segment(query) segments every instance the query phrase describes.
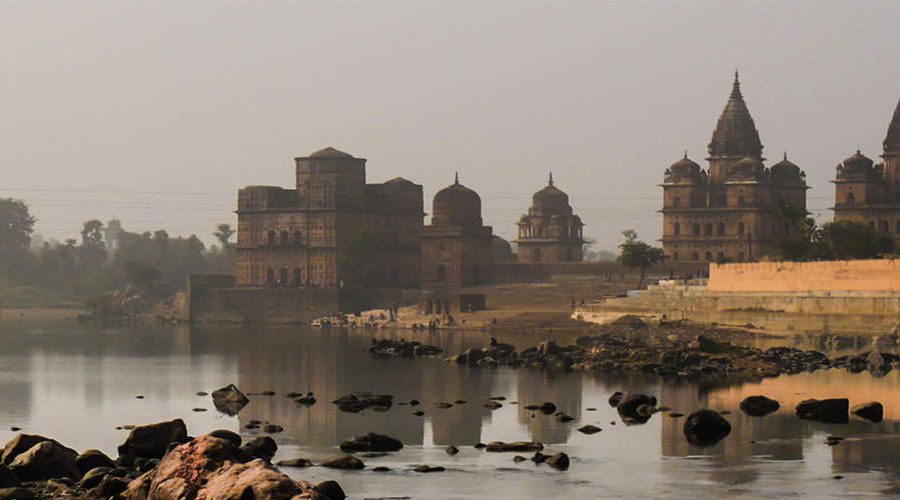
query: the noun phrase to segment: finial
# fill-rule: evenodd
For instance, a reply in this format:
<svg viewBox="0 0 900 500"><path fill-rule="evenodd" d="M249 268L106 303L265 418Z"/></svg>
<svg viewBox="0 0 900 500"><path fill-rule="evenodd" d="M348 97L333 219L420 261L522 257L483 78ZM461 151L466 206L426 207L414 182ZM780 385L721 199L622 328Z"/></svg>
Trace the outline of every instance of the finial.
<svg viewBox="0 0 900 500"><path fill-rule="evenodd" d="M459 184L459 179L458 172L455 172L454 184L457 185Z"/></svg>
<svg viewBox="0 0 900 500"><path fill-rule="evenodd" d="M552 171L550 172L549 173L549 186L553 186L553 184L554 184Z"/></svg>
<svg viewBox="0 0 900 500"><path fill-rule="evenodd" d="M688 158L688 153L686 149L684 152L684 159L687 160Z"/></svg>
<svg viewBox="0 0 900 500"><path fill-rule="evenodd" d="M786 161L787 161L787 159L786 150L783 155L783 160Z"/></svg>
<svg viewBox="0 0 900 500"><path fill-rule="evenodd" d="M741 96L740 88L739 75L737 68L735 69L733 87L731 94L731 98L740 98Z"/></svg>
<svg viewBox="0 0 900 500"><path fill-rule="evenodd" d="M857 147L856 153L857 155L861 155L861 150L858 148Z"/></svg>

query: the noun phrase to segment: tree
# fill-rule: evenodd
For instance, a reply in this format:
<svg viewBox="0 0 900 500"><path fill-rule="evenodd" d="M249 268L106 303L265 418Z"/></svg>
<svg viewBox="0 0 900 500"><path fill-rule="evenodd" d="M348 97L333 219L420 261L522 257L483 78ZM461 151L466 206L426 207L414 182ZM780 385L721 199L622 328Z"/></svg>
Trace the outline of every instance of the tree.
<svg viewBox="0 0 900 500"><path fill-rule="evenodd" d="M8 276L18 281L26 278L32 257L29 251L31 237L36 219L30 215L28 207L24 202L14 199L0 199L0 276Z"/></svg>
<svg viewBox="0 0 900 500"><path fill-rule="evenodd" d="M879 257L893 252L893 241L889 235L880 233L874 228L867 224L848 221L839 221L824 225L821 232L821 239L825 242L831 258L840 260L855 259L870 259Z"/></svg>
<svg viewBox="0 0 900 500"><path fill-rule="evenodd" d="M95 218L84 223L81 233L82 241L83 246L103 246L103 223Z"/></svg>
<svg viewBox="0 0 900 500"><path fill-rule="evenodd" d="M642 286L647 269L654 264L661 262L665 259L665 254L662 248L657 247L653 247L639 240L636 232L632 230L626 230L622 232L625 240L619 247L621 249L620 262L624 265L632 269L640 269L640 277L638 287Z"/></svg>
<svg viewBox="0 0 900 500"><path fill-rule="evenodd" d="M213 233L213 234L220 243L222 249L226 250L232 247L230 240L236 231L227 223L217 225L217 231Z"/></svg>

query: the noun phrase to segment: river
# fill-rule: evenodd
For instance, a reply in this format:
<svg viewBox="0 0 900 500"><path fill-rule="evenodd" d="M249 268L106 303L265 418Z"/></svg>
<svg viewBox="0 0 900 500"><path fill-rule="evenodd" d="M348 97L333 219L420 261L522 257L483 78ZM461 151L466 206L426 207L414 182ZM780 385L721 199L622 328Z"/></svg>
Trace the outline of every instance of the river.
<svg viewBox="0 0 900 500"><path fill-rule="evenodd" d="M413 337L452 352L486 344L485 334L476 332L423 333L279 327L99 327L71 322L4 319L0 323L0 443L13 437L12 426L51 437L75 449L98 448L113 456L128 432L115 427L183 417L192 436L220 428L242 432L246 440L257 433L243 428L251 418L284 426L284 432L273 435L280 446L274 461L302 457L317 461L340 454L337 445L347 437L371 431L395 436L406 445L399 453L365 459L367 470L346 473L322 468L282 469L294 478L315 481L336 479L352 498L668 498L805 496L815 498L900 494L900 375L895 371L882 378L836 370L780 377L755 383L665 381L653 376L545 372L531 369L468 369L434 358L410 360L373 358L366 350L373 336ZM688 445L681 431L683 420L656 413L645 425L624 426L606 400L616 389L658 395L660 403L685 414L703 407L730 411L731 435L714 447L702 449ZM852 404L878 399L885 405L885 421L877 424L854 420L844 426L801 421L793 415L793 406L803 398L849 397ZM490 453L472 448L476 442L534 440L545 443L545 453L565 451L573 461L567 472L512 459L514 454ZM413 416L411 407L396 405L387 412L341 413L330 401L353 390L393 394L396 401L421 399L425 417ZM275 396L255 395L236 418L215 411L209 396L197 396L233 382L245 392L277 391ZM781 401L782 410L764 418L747 417L738 408L739 401L751 394L763 394ZM568 423L524 410L525 404L551 401L577 421ZM284 393L313 391L319 402L310 407L298 406ZM440 465L448 471L425 474L410 471L417 464ZM492 411L481 406L491 396L506 396L503 408ZM501 338L522 348L535 343L533 337ZM588 423L604 429L599 433L585 436L576 429ZM448 409L437 409L435 402L468 401ZM825 443L829 435L847 438L835 447ZM443 451L451 444L462 450L455 456ZM391 472L373 472L372 466L390 466Z"/></svg>

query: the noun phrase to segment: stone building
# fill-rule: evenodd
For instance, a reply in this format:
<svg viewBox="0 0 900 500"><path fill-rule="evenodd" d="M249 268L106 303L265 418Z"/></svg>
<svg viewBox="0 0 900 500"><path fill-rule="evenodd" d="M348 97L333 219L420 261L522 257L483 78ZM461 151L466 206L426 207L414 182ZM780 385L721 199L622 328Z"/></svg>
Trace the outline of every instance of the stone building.
<svg viewBox="0 0 900 500"><path fill-rule="evenodd" d="M663 231L662 244L668 259L674 262L754 261L772 253L777 239L795 234L800 230L806 213L806 181L804 172L784 156L783 160L768 168L764 165L763 148L756 127L742 95L736 72L732 90L708 146L708 168L704 169L686 155L666 169L663 184Z"/></svg>
<svg viewBox="0 0 900 500"><path fill-rule="evenodd" d="M249 186L238 191L238 226L236 252L236 285L242 287L341 287L346 277L340 257L349 238L363 229L382 230L388 241L388 250L379 256L375 264L380 288L416 288L420 281L420 237L423 226L423 187L400 177L380 184L366 184L366 160L331 148L326 148L296 160L296 186L290 189L267 186Z"/></svg>
<svg viewBox="0 0 900 500"><path fill-rule="evenodd" d="M836 168L834 217L834 221L853 221L868 224L880 231L893 237L896 242L900 235L900 102L898 102L883 142L883 162L876 164L859 151L839 164Z"/></svg>
<svg viewBox="0 0 900 500"><path fill-rule="evenodd" d="M514 241L518 247L518 261L525 263L568 262L583 261L583 224L579 216L573 214L568 195L554 185L552 172L549 176L548 185L533 195L532 204L527 214L522 216L518 223L518 239Z"/></svg>
<svg viewBox="0 0 900 500"><path fill-rule="evenodd" d="M419 307L426 315L484 309L484 295L467 293L466 288L487 284L491 279L491 262L492 228L483 225L481 210L481 199L476 192L460 184L457 176L453 184L439 191L434 197L431 224L425 227L422 233L422 280L423 296Z"/></svg>

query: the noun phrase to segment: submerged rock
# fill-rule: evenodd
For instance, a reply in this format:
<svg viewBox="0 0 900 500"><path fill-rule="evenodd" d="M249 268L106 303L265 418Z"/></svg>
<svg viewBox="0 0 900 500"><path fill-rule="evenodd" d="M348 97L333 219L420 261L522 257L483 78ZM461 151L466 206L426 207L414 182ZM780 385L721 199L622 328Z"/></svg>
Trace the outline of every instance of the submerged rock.
<svg viewBox="0 0 900 500"><path fill-rule="evenodd" d="M699 447L708 447L716 444L730 434L731 430L731 426L729 422L723 418L720 414L712 410L707 409L703 409L694 412L688 417L683 426L683 432L689 443Z"/></svg>
<svg viewBox="0 0 900 500"><path fill-rule="evenodd" d="M849 419L849 400L846 398L833 398L821 400L811 399L800 402L796 407L796 414L799 418L816 421L824 423L843 424L848 423Z"/></svg>
<svg viewBox="0 0 900 500"><path fill-rule="evenodd" d="M359 452L391 452L398 451L403 448L403 444L397 439L384 435L373 433L367 433L367 434L346 440L339 446L341 450L348 453Z"/></svg>
<svg viewBox="0 0 900 500"><path fill-rule="evenodd" d="M280 467L295 467L302 468L309 467L313 465L311 461L307 459L303 458L294 458L296 459L291 459L279 461L276 465Z"/></svg>
<svg viewBox="0 0 900 500"><path fill-rule="evenodd" d="M655 397L637 393L633 394L629 393L622 398L616 407L618 413L623 422L627 424L642 424L648 421L652 415L652 411L648 412L646 408L642 411L638 411L640 407L647 406L652 409L658 403Z"/></svg>
<svg viewBox="0 0 900 500"><path fill-rule="evenodd" d="M869 402L856 405L851 408L851 413L856 416L874 423L879 423L883 421L883 405L878 402Z"/></svg>
<svg viewBox="0 0 900 500"><path fill-rule="evenodd" d="M768 415L775 412L780 408L780 404L776 401L767 397L760 395L754 395L746 398L740 403L740 407L743 412L750 416L761 417Z"/></svg>
<svg viewBox="0 0 900 500"><path fill-rule="evenodd" d="M421 473L442 472L446 470L444 467L438 466L420 465L414 468L415 472Z"/></svg>

